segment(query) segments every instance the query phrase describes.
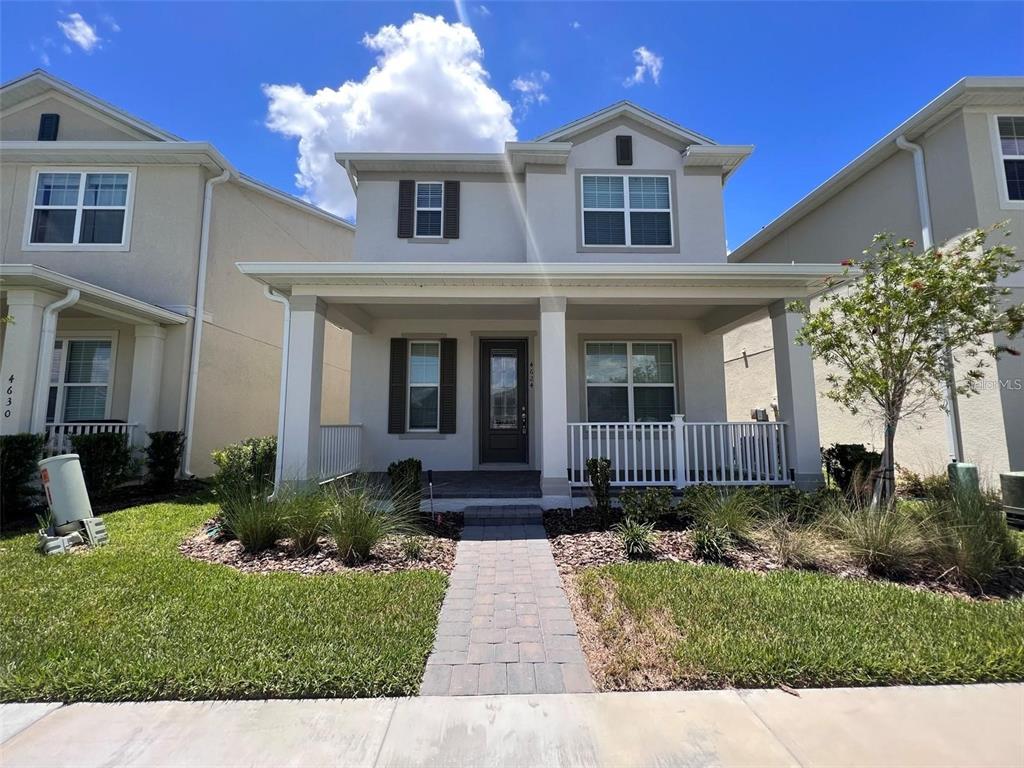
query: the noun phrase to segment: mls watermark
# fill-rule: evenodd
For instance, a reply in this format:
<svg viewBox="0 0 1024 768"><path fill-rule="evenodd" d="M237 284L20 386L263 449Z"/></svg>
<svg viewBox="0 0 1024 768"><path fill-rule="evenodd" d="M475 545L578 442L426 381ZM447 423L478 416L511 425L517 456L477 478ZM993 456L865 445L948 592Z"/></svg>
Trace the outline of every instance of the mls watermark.
<svg viewBox="0 0 1024 768"><path fill-rule="evenodd" d="M1024 379L1018 378L1010 379L985 380L972 383L972 389L977 392L984 391L993 391L997 390L1001 391L1024 392Z"/></svg>

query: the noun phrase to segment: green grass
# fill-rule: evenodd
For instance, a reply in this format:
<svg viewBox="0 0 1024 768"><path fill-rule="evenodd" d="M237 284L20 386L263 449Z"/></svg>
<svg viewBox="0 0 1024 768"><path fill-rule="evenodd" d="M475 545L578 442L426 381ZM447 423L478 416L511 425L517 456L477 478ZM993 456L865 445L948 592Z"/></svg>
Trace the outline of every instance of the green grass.
<svg viewBox="0 0 1024 768"><path fill-rule="evenodd" d="M123 700L402 695L416 693L436 627L436 616L447 583L444 574L424 571L385 575L353 574L302 576L295 574L243 574L227 567L186 560L176 549L182 539L217 512L213 505L170 503L131 508L105 516L112 544L81 554L45 557L36 552L33 534L0 540L0 701L118 701Z"/></svg>
<svg viewBox="0 0 1024 768"><path fill-rule="evenodd" d="M617 565L583 572L578 579L580 591L612 659L605 668L609 687L760 687L781 684L812 686L963 683L1024 680L1024 600L974 602L883 584L849 580L808 572L784 571L762 575L720 567L662 563Z"/></svg>

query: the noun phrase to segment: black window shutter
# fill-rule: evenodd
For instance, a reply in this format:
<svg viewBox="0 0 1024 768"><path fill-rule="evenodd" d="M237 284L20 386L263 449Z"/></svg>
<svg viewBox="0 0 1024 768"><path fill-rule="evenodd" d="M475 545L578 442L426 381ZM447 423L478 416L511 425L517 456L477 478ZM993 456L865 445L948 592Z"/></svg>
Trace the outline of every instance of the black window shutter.
<svg viewBox="0 0 1024 768"><path fill-rule="evenodd" d="M460 181L444 181L443 223L443 237L449 239L459 239L460 192Z"/></svg>
<svg viewBox="0 0 1024 768"><path fill-rule="evenodd" d="M389 395L388 420L388 432L392 434L405 432L406 422L407 367L408 351L408 340L404 338L392 338L390 354Z"/></svg>
<svg viewBox="0 0 1024 768"><path fill-rule="evenodd" d="M624 166L629 166L633 164L632 137L628 135L619 135L615 137L616 149L616 157L617 165Z"/></svg>
<svg viewBox="0 0 1024 768"><path fill-rule="evenodd" d="M401 238L410 238L414 236L415 194L415 180L399 180L397 237Z"/></svg>
<svg viewBox="0 0 1024 768"><path fill-rule="evenodd" d="M440 346L440 405L439 432L443 434L454 434L456 430L456 400L457 340L453 338L441 339Z"/></svg>
<svg viewBox="0 0 1024 768"><path fill-rule="evenodd" d="M58 135L60 115L53 113L42 113L40 117L38 136L38 141L56 141Z"/></svg>

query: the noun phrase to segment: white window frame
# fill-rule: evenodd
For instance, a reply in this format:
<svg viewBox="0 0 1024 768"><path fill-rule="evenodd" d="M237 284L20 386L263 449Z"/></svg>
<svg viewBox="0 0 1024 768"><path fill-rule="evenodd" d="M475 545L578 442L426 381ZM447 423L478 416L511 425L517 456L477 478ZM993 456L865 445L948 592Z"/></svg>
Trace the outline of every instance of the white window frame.
<svg viewBox="0 0 1024 768"><path fill-rule="evenodd" d="M440 340L428 339L410 339L408 344L407 361L407 367L406 398L407 402L406 413L406 428L408 432L425 433L438 433L440 428L440 399L441 345ZM436 427L431 428L412 428L411 423L412 388L433 388L437 390L437 412L435 420ZM437 348L438 371L437 384L412 383L412 352L414 344L425 345L431 345Z"/></svg>
<svg viewBox="0 0 1024 768"><path fill-rule="evenodd" d="M23 236L22 249L26 251L86 251L125 252L130 250L136 171L135 167L104 167L56 166L54 167L33 167L31 171L31 181ZM76 212L72 243L35 243L31 242L34 213L37 209L71 209L71 206L36 206L35 201L37 193L39 175L48 173L77 174L81 176L77 202L74 208ZM88 210L125 210L121 243L81 243L77 242L81 235L81 224L87 174L125 174L129 177L125 206L88 206Z"/></svg>
<svg viewBox="0 0 1024 768"><path fill-rule="evenodd" d="M635 388L666 388L671 387L673 395L673 412L678 412L678 381L676 347L674 341L666 339L639 339L633 340L611 339L587 339L584 344L583 377L585 386L583 408L586 415L586 421L590 424L589 403L589 387L627 387L628 421L615 423L625 424L642 423L635 421L634 396ZM587 380L587 350L591 344L626 344L627 381L623 383L592 383ZM633 345L657 344L670 346L672 355L672 381L668 383L636 383L633 379ZM641 422L645 423L671 423L669 422Z"/></svg>
<svg viewBox="0 0 1024 768"><path fill-rule="evenodd" d="M117 332L105 333L64 331L55 336L55 346L58 341L62 342L59 377L56 384L49 381L50 370L47 371L47 404L50 389L57 386L57 396L54 409L54 421L45 423L50 424L58 424L73 423L63 421L63 415L66 392L69 385L65 381L68 350L71 342L82 341L106 341L110 343L110 368L106 385L107 389L103 420L109 420L111 409L116 369L117 337ZM84 384L71 383L70 387L85 386L100 386L99 382Z"/></svg>
<svg viewBox="0 0 1024 768"><path fill-rule="evenodd" d="M443 181L416 181L414 191L414 237L425 239L439 239L443 238L444 232L444 185ZM430 235L420 234L419 229L419 222L418 213L421 211L435 211L440 212L441 216L439 233L436 235ZM418 190L421 185L439 185L441 190L441 203L439 207L420 207L419 203Z"/></svg>
<svg viewBox="0 0 1024 768"><path fill-rule="evenodd" d="M672 192L672 177L668 174L646 173L580 173L580 234L583 247L590 248L611 248L664 249L674 247L674 204ZM608 244L587 243L585 231L585 216L586 212L620 212L624 213L625 243ZM670 241L666 244L632 244L631 239L631 212L644 213L669 213ZM624 208L589 208L585 207L584 180L588 178L601 177L609 178L618 177L623 179ZM668 196L668 209L630 208L629 177L648 178L663 178L667 180Z"/></svg>
<svg viewBox="0 0 1024 768"><path fill-rule="evenodd" d="M1024 111L1016 110L1000 110L1002 111L989 113L990 131L998 190L999 190L1000 207L1005 210L1024 210L1024 200L1014 200L1010 198L1007 178L1003 161L1007 159L1016 160L1024 160L1024 155L1003 155L1002 144L999 132L998 121L999 117L1014 117L1019 119L1024 118Z"/></svg>

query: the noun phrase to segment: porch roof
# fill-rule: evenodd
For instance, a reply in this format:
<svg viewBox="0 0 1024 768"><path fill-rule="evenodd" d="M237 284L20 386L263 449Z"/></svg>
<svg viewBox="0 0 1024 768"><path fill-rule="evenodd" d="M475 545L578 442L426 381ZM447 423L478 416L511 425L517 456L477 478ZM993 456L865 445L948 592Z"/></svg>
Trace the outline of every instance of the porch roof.
<svg viewBox="0 0 1024 768"><path fill-rule="evenodd" d="M72 289L79 290L80 297L75 306L75 310L82 310L119 321L137 324L183 324L189 321L187 317L172 311L90 283L31 264L2 264L0 268L0 288L6 290L23 288L45 290L59 295Z"/></svg>

